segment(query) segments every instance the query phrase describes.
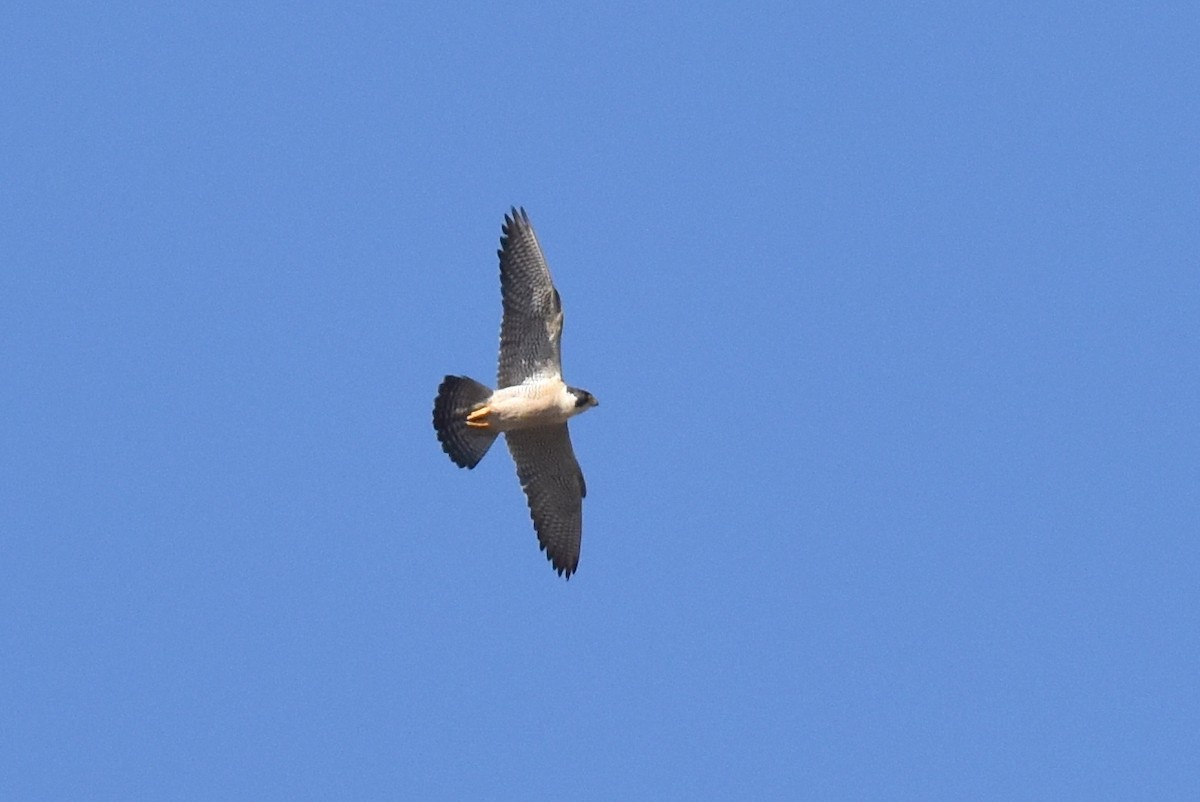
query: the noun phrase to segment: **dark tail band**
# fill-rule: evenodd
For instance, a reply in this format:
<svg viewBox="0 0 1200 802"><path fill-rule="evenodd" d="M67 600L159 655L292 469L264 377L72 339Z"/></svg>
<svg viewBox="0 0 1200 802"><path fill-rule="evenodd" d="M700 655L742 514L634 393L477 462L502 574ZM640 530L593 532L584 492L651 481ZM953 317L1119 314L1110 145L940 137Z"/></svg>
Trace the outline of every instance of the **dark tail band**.
<svg viewBox="0 0 1200 802"><path fill-rule="evenodd" d="M433 410L433 425L444 450L459 467L474 468L484 456L497 437L497 433L467 426L466 417L474 406L487 400L493 394L490 388L467 377L459 376L446 376L439 387Z"/></svg>

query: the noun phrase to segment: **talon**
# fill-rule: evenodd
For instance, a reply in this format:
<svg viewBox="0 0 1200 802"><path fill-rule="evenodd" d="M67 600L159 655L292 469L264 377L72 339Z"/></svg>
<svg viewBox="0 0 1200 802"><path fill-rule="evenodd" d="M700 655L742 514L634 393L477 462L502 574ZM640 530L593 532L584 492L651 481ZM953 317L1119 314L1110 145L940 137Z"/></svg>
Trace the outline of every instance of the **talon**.
<svg viewBox="0 0 1200 802"><path fill-rule="evenodd" d="M490 407L485 404L469 413L466 418L466 425L470 427L479 428L489 428L489 423L486 419L491 413Z"/></svg>

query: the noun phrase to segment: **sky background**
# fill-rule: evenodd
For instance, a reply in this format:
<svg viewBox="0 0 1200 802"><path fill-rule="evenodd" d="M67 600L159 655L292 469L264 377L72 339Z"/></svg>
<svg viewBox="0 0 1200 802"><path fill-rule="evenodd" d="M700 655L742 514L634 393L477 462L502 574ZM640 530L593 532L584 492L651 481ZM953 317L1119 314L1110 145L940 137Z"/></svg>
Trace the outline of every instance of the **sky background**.
<svg viewBox="0 0 1200 802"><path fill-rule="evenodd" d="M562 4L7 4L0 15L0 799L793 798L1196 799L1200 790L1200 19L1196 4L920 3ZM589 486L580 571L564 583L540 554L513 467L502 446L470 474L451 465L430 427L432 399L443 373L494 381L500 307L496 252L503 214L513 204L530 211L566 306L565 377L602 401L570 428Z"/></svg>

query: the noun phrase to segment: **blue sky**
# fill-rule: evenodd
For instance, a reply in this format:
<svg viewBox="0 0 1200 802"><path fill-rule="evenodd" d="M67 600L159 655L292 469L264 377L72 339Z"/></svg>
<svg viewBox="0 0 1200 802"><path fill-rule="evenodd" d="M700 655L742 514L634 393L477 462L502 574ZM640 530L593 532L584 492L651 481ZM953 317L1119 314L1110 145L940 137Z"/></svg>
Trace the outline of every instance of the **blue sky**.
<svg viewBox="0 0 1200 802"><path fill-rule="evenodd" d="M0 797L13 799L750 798L1193 798L1200 789L1200 545L1200 59L1194 50L1200 19L1193 4L858 4L292 5L79 3L0 11L0 631ZM539 551L510 459L501 448L468 474L441 453L429 421L434 390L445 372L493 380L500 307L495 247L510 204L529 209L566 304L565 377L603 402L571 426L588 484L582 564L570 583L555 576Z"/></svg>

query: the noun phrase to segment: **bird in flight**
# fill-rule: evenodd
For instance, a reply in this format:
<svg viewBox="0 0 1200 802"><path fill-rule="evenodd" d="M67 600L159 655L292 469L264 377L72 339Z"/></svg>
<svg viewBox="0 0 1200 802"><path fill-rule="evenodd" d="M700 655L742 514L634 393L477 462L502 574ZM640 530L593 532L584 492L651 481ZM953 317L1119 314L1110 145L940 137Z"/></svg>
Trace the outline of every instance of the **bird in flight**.
<svg viewBox="0 0 1200 802"><path fill-rule="evenodd" d="M499 252L502 311L497 391L466 376L445 376L438 390L433 409L433 424L442 447L457 466L470 469L478 464L499 434L503 432L529 505L531 517L542 549L558 574L569 578L579 564L582 523L582 501L587 489L569 437L567 420L599 404L590 392L566 385L562 378L560 345L563 323L561 300L528 216L522 207L505 216Z"/></svg>

